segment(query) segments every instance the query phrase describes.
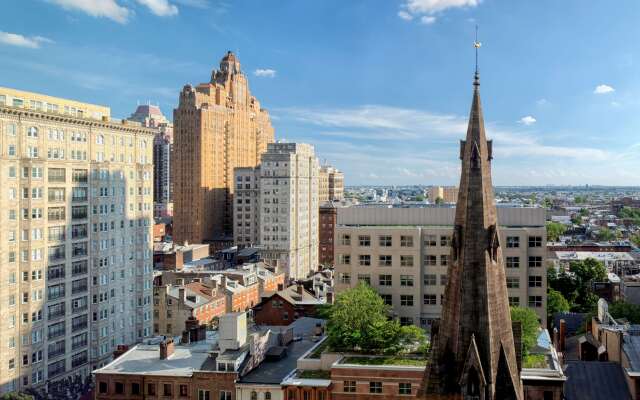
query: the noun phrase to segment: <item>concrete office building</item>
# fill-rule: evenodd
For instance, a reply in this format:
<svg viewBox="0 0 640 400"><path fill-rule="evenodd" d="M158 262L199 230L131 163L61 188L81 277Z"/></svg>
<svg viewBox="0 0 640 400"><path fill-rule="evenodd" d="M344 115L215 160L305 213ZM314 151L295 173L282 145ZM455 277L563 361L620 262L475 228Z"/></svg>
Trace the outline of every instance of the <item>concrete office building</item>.
<svg viewBox="0 0 640 400"><path fill-rule="evenodd" d="M173 125L163 114L158 106L149 104L145 105L139 105L136 110L128 119L134 121L141 123L143 126L155 129L156 133L153 142L153 155L154 177L153 193L154 203L154 217L170 216L173 212L173 188L171 176L171 156L173 144Z"/></svg>
<svg viewBox="0 0 640 400"><path fill-rule="evenodd" d="M318 269L318 251L319 247L318 230L319 209L318 196L318 182L319 164L311 145L306 144L284 143L270 143L261 158L261 165L256 169L237 168L235 174L236 188L243 187L236 195L235 236L236 244L247 245L255 242L257 237L263 258L283 267L288 277L296 279L306 278L310 272Z"/></svg>
<svg viewBox="0 0 640 400"><path fill-rule="evenodd" d="M403 323L427 326L440 317L450 258L455 208L338 208L335 243L336 293L356 285L361 280L368 283L381 294ZM544 326L546 322L546 276L545 259L546 237L544 208L498 208L498 220L503 248L510 305L529 306L535 310Z"/></svg>
<svg viewBox="0 0 640 400"><path fill-rule="evenodd" d="M241 70L239 60L230 52L220 61L220 69L213 71L210 81L196 86L186 85L180 93L178 108L174 109L174 145L172 171L174 182L174 241L181 243L187 241L193 243L212 243L214 251L227 247L233 241L233 217L234 171L235 167L254 167L259 163L260 157L275 136L267 111L261 108L259 101L250 93L246 76Z"/></svg>
<svg viewBox="0 0 640 400"><path fill-rule="evenodd" d="M151 152L154 132L134 122L110 120L110 108L0 87L0 174L3 185L0 196L0 313L2 345L0 349L0 393L36 387L71 376L87 376L92 369L109 361L117 345L135 343L152 333L152 265L151 250L153 169Z"/></svg>

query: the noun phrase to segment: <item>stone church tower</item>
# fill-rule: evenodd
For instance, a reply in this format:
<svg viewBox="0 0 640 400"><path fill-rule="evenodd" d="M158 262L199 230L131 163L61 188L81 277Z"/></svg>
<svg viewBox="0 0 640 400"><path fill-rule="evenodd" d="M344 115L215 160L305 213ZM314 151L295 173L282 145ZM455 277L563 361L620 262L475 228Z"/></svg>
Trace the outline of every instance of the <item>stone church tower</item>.
<svg viewBox="0 0 640 400"><path fill-rule="evenodd" d="M426 374L425 390L427 399L523 400L523 394L516 354L511 321L501 244L499 239L497 216L491 177L492 142L486 140L479 88L479 76L476 70L473 99L466 138L460 145L460 155L462 165L452 244L452 251L441 321L434 329L431 358Z"/></svg>

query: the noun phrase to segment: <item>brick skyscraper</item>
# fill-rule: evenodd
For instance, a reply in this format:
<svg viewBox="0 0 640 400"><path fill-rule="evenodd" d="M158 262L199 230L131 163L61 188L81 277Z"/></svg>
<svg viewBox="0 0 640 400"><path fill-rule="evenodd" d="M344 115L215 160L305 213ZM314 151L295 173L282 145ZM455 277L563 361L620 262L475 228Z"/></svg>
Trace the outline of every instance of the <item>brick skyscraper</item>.
<svg viewBox="0 0 640 400"><path fill-rule="evenodd" d="M231 243L233 239L233 217L234 167L254 167L259 163L261 154L265 151L268 143L273 142L274 132L267 111L262 109L257 99L251 95L246 76L242 73L238 59L229 51L220 61L220 70L213 70L210 82L196 86L186 85L180 93L179 106L174 111L174 161L172 167L174 182L174 242L181 243L187 241L194 243L212 243L218 247Z"/></svg>
<svg viewBox="0 0 640 400"><path fill-rule="evenodd" d="M492 400L523 399L522 388L517 362L508 298L502 251L498 230L497 215L491 178L492 142L486 140L479 89L479 77L476 70L473 99L466 140L461 142L460 153L462 164L449 271L441 322L435 330L430 364L427 373L425 390L429 399L438 394L442 398L466 398Z"/></svg>

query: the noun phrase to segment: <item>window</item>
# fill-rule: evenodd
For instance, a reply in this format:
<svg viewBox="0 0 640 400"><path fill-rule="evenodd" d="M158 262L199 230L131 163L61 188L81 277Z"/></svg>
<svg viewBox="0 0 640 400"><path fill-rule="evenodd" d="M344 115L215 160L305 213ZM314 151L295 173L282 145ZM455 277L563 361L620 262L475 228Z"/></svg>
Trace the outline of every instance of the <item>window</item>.
<svg viewBox="0 0 640 400"><path fill-rule="evenodd" d="M506 257L506 268L519 268L520 262L520 257Z"/></svg>
<svg viewBox="0 0 640 400"><path fill-rule="evenodd" d="M443 266L448 266L449 264L449 255L441 255L440 258L440 265Z"/></svg>
<svg viewBox="0 0 640 400"><path fill-rule="evenodd" d="M529 276L529 287L542 287L542 276Z"/></svg>
<svg viewBox="0 0 640 400"><path fill-rule="evenodd" d="M257 392L256 391L252 391L250 394L250 400L257 400L258 398Z"/></svg>
<svg viewBox="0 0 640 400"><path fill-rule="evenodd" d="M63 168L48 168L48 181L51 182L65 182L66 178L66 170Z"/></svg>
<svg viewBox="0 0 640 400"><path fill-rule="evenodd" d="M413 236L408 236L402 235L401 238L401 247L413 247Z"/></svg>
<svg viewBox="0 0 640 400"><path fill-rule="evenodd" d="M351 244L351 236L348 234L345 234L341 235L341 245L346 246L350 246Z"/></svg>
<svg viewBox="0 0 640 400"><path fill-rule="evenodd" d="M542 237L540 236L529 236L528 241L529 248L530 247L542 247Z"/></svg>
<svg viewBox="0 0 640 400"><path fill-rule="evenodd" d="M148 383L147 386L147 394L153 396L157 395L156 394L156 385L152 383Z"/></svg>
<svg viewBox="0 0 640 400"><path fill-rule="evenodd" d="M121 382L115 382L115 393L118 394L124 394L124 384Z"/></svg>
<svg viewBox="0 0 640 400"><path fill-rule="evenodd" d="M32 126L27 129L27 137L36 138L38 137L38 131L37 127Z"/></svg>
<svg viewBox="0 0 640 400"><path fill-rule="evenodd" d="M163 395L166 396L171 396L172 394L172 384L163 384Z"/></svg>
<svg viewBox="0 0 640 400"><path fill-rule="evenodd" d="M349 393L355 393L356 391L356 382L354 381L344 381L343 384L343 391Z"/></svg>
<svg viewBox="0 0 640 400"><path fill-rule="evenodd" d="M199 389L198 392L198 400L211 400L210 397L210 391L201 389Z"/></svg>
<svg viewBox="0 0 640 400"><path fill-rule="evenodd" d="M414 265L414 259L412 255L401 255L400 259L401 261L401 266L404 267L413 267Z"/></svg>
<svg viewBox="0 0 640 400"><path fill-rule="evenodd" d="M66 217L65 214L65 207L49 207L47 211L48 211L48 220L51 221L64 221Z"/></svg>
<svg viewBox="0 0 640 400"><path fill-rule="evenodd" d="M508 298L510 307L511 306L520 306L520 298L516 296L509 296Z"/></svg>
<svg viewBox="0 0 640 400"><path fill-rule="evenodd" d="M520 238L516 236L509 236L507 237L506 246L508 248L519 248Z"/></svg>
<svg viewBox="0 0 640 400"><path fill-rule="evenodd" d="M520 282L518 277L506 277L506 282L507 288L519 288L520 286L519 284Z"/></svg>
<svg viewBox="0 0 640 400"><path fill-rule="evenodd" d="M360 235L359 238L359 246L364 247L369 247L371 244L371 239L369 235Z"/></svg>
<svg viewBox="0 0 640 400"><path fill-rule="evenodd" d="M542 307L542 296L529 296L528 305L530 307Z"/></svg>
<svg viewBox="0 0 640 400"><path fill-rule="evenodd" d="M380 255L379 258L379 263L378 263L380 267L388 267L392 266L392 256L390 255Z"/></svg>
<svg viewBox="0 0 640 400"><path fill-rule="evenodd" d="M231 392L229 391L220 391L219 394L219 400L231 400Z"/></svg>
<svg viewBox="0 0 640 400"><path fill-rule="evenodd" d="M186 385L181 384L180 386L179 384L179 394L181 397L185 397L188 396L188 386Z"/></svg>
<svg viewBox="0 0 640 400"><path fill-rule="evenodd" d="M371 284L371 279L369 274L358 274L358 280L359 282L363 282L370 286Z"/></svg>
<svg viewBox="0 0 640 400"><path fill-rule="evenodd" d="M383 275L379 275L379 286L392 286L392 275L389 275L385 274Z"/></svg>
<svg viewBox="0 0 640 400"><path fill-rule="evenodd" d="M370 382L369 385L369 392L372 393L378 393L376 394L382 393L382 382Z"/></svg>
<svg viewBox="0 0 640 400"><path fill-rule="evenodd" d="M65 188L49 188L48 191L48 200L51 202L64 202L65 200Z"/></svg>
<svg viewBox="0 0 640 400"><path fill-rule="evenodd" d="M392 296L391 294L380 294L380 296L383 300L385 305L391 306L393 305Z"/></svg>
<svg viewBox="0 0 640 400"><path fill-rule="evenodd" d="M429 247L433 247L437 245L437 236L435 235L425 235L424 242L424 246Z"/></svg>
<svg viewBox="0 0 640 400"><path fill-rule="evenodd" d="M440 275L440 285L445 286L446 286L448 282L448 278L446 274L442 274L444 275Z"/></svg>
<svg viewBox="0 0 640 400"><path fill-rule="evenodd" d="M406 326L413 325L413 318L411 317L400 317L400 325L402 326Z"/></svg>
<svg viewBox="0 0 640 400"><path fill-rule="evenodd" d="M423 304L426 305L437 305L437 296L434 294L424 294L423 297Z"/></svg>
<svg viewBox="0 0 640 400"><path fill-rule="evenodd" d="M108 386L107 382L105 382L101 381L100 383L99 381L99 393L104 394L106 394L108 390Z"/></svg>
<svg viewBox="0 0 640 400"><path fill-rule="evenodd" d="M370 266L371 264L371 256L369 255L359 255L359 265L362 266Z"/></svg>
<svg viewBox="0 0 640 400"><path fill-rule="evenodd" d="M437 275L435 274L425 274L424 277L424 285L427 286L435 286L436 284L436 279Z"/></svg>
<svg viewBox="0 0 640 400"><path fill-rule="evenodd" d="M349 284L351 283L350 274L348 273L340 273L340 282L343 284Z"/></svg>
<svg viewBox="0 0 640 400"><path fill-rule="evenodd" d="M437 256L435 255L426 255L424 259L424 266L436 266L437 264Z"/></svg>
<svg viewBox="0 0 640 400"><path fill-rule="evenodd" d="M445 247L450 247L451 245L451 236L446 235L442 235L441 237L440 235L440 246Z"/></svg>
<svg viewBox="0 0 640 400"><path fill-rule="evenodd" d="M397 392L401 395L410 395L411 393L411 383L399 383L399 392Z"/></svg>
<svg viewBox="0 0 640 400"><path fill-rule="evenodd" d="M414 306L413 295L401 295L400 298L400 305L403 306Z"/></svg>
<svg viewBox="0 0 640 400"><path fill-rule="evenodd" d="M351 256L347 254L339 254L338 257L338 264L346 265L350 265L351 264L350 261Z"/></svg>
<svg viewBox="0 0 640 400"><path fill-rule="evenodd" d="M392 237L390 236L385 235L383 236L379 236L379 246L384 247L391 247L392 245Z"/></svg>
<svg viewBox="0 0 640 400"><path fill-rule="evenodd" d="M414 285L414 280L412 275L400 275L400 285L402 286L409 287L413 287Z"/></svg>
<svg viewBox="0 0 640 400"><path fill-rule="evenodd" d="M270 400L272 399L271 392L268 391L264 393L264 399L266 400ZM320 392L318 393L322 393L324 392Z"/></svg>
<svg viewBox="0 0 640 400"><path fill-rule="evenodd" d="M140 395L140 384L135 382L131 384L131 394L134 395Z"/></svg>
<svg viewBox="0 0 640 400"><path fill-rule="evenodd" d="M542 257L540 256L530 256L528 259L528 264L529 268L533 268L542 267Z"/></svg>

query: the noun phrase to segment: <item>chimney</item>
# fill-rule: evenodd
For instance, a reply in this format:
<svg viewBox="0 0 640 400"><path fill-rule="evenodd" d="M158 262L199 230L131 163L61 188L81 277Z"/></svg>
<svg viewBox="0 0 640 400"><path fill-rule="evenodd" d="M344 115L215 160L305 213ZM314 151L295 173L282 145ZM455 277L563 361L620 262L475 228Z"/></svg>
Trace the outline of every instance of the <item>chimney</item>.
<svg viewBox="0 0 640 400"><path fill-rule="evenodd" d="M179 296L178 296L181 301L184 301L185 299L185 291L184 287L180 287L182 288L179 288Z"/></svg>
<svg viewBox="0 0 640 400"><path fill-rule="evenodd" d="M163 360L168 358L174 353L175 347L174 343L172 338L167 338L160 343L160 360Z"/></svg>
<svg viewBox="0 0 640 400"><path fill-rule="evenodd" d="M333 304L333 292L329 291L328 291L326 295L326 298L327 304Z"/></svg>
<svg viewBox="0 0 640 400"><path fill-rule="evenodd" d="M304 287L301 281L297 282L296 292L300 295L302 296L304 289Z"/></svg>
<svg viewBox="0 0 640 400"><path fill-rule="evenodd" d="M282 283L278 283L277 288L278 291L280 291L284 290L284 284Z"/></svg>
<svg viewBox="0 0 640 400"><path fill-rule="evenodd" d="M566 323L564 319L560 319L559 338L559 351L564 352L565 348L566 330Z"/></svg>

